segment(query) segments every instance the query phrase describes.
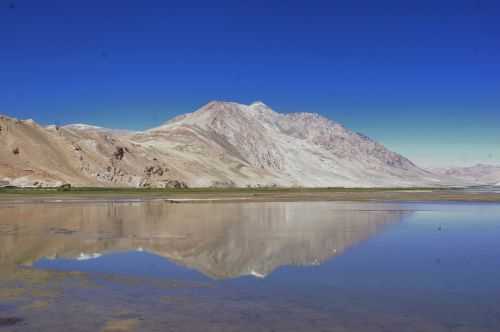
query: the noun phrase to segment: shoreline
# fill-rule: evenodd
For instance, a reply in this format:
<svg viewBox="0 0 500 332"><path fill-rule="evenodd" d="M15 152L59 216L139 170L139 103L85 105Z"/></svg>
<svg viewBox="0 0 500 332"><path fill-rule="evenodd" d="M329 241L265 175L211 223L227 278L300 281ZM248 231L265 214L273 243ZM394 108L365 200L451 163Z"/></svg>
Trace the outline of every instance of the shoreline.
<svg viewBox="0 0 500 332"><path fill-rule="evenodd" d="M0 204L59 203L101 203L105 202L128 203L154 201L162 201L173 204L192 203L256 202L289 202L312 201L336 201L407 202L411 201L418 202L481 202L500 203L500 192L468 192L461 189L397 188L385 188L381 189L373 188L340 188L330 189L322 188L300 189L213 189L172 190L112 189L73 189L69 191L30 189L0 190Z"/></svg>

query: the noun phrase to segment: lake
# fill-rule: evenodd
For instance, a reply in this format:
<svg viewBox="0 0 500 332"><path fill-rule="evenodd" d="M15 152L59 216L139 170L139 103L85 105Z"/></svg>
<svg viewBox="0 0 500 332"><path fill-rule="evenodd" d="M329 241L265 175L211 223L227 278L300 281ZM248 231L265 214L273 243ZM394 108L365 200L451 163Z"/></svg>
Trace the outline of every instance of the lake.
<svg viewBox="0 0 500 332"><path fill-rule="evenodd" d="M25 204L0 203L0 331L369 331L500 331L500 204L490 203L417 202L397 203L370 202L186 203L175 204L159 200L155 201L36 203Z"/></svg>

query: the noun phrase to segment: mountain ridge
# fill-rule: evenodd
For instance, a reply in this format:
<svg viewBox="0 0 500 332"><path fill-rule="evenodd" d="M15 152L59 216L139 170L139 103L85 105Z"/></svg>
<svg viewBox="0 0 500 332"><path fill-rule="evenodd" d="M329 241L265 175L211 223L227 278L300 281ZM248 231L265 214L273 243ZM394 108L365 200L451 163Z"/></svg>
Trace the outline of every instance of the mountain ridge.
<svg viewBox="0 0 500 332"><path fill-rule="evenodd" d="M6 143L0 151L3 162L0 166L0 180L13 185L25 186L70 183L77 186L104 186L163 187L167 186L184 187L224 187L269 186L292 187L326 187L331 186L362 187L444 185L446 181L430 172L419 167L405 157L386 148L381 144L363 134L357 133L332 120L315 113L278 113L262 102L258 101L248 105L232 102L212 101L193 112L177 116L156 127L143 131L137 132L79 124L42 127L34 122L1 117L2 127L11 129L0 131ZM51 150L49 161L39 152L40 142L44 142L41 150ZM66 165L58 170L59 164Z"/></svg>
<svg viewBox="0 0 500 332"><path fill-rule="evenodd" d="M500 165L494 165L488 164L478 163L471 166L459 167L437 168L432 170L437 174L446 176L467 181L473 185L491 185L500 186Z"/></svg>

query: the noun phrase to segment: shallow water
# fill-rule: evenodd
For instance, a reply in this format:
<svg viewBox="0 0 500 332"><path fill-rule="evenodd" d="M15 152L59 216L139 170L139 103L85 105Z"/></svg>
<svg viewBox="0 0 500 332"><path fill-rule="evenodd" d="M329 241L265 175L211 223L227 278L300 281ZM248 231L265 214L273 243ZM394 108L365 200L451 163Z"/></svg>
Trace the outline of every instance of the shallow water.
<svg viewBox="0 0 500 332"><path fill-rule="evenodd" d="M500 205L475 203L353 203L317 202L273 203L189 203L173 204L157 202L28 204L0 205L0 330L17 331L45 330L50 331L405 331L497 331L500 324Z"/></svg>
<svg viewBox="0 0 500 332"><path fill-rule="evenodd" d="M481 194L496 193L500 193L500 186L472 186L474 187L469 187L462 189L463 192L470 193Z"/></svg>

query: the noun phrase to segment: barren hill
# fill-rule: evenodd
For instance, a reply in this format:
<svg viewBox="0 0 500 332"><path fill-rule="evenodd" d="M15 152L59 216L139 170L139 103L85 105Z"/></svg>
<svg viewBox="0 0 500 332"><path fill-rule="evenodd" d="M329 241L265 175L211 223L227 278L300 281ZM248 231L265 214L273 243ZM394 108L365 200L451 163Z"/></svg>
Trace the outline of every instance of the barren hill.
<svg viewBox="0 0 500 332"><path fill-rule="evenodd" d="M22 121L6 117L0 117L0 139L3 143L0 147L0 179L1 183L23 186L45 186L69 183L76 186L191 187L224 186L296 186L313 187L346 186L356 187L441 185L443 181L433 174L420 168L407 159L365 136L354 132L333 121L317 114L307 113L282 114L274 111L261 102L245 105L229 102L213 101L192 113L179 116L158 127L141 132L114 130L81 124L58 127L42 127L30 120Z"/></svg>

